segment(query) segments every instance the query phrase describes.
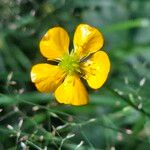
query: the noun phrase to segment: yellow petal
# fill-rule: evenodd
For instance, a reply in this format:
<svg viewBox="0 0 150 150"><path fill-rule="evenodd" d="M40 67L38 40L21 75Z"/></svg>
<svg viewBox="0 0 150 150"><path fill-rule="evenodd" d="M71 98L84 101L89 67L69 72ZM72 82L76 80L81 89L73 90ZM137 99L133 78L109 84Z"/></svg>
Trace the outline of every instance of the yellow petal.
<svg viewBox="0 0 150 150"><path fill-rule="evenodd" d="M86 90L79 77L75 75L68 75L65 79L63 83L57 88L55 92L55 96L59 103L69 104L74 105L84 105L88 103L88 95Z"/></svg>
<svg viewBox="0 0 150 150"><path fill-rule="evenodd" d="M91 88L96 89L100 88L104 83L106 80L108 76L108 74L110 70L110 63L109 58L105 52L103 51L99 51L97 52L91 56L91 58L85 62L81 64L81 67L85 74L84 78L86 79L88 83Z"/></svg>
<svg viewBox="0 0 150 150"><path fill-rule="evenodd" d="M48 30L41 40L40 43L40 50L43 56L47 58L52 60L55 59L60 59L64 54L69 52L68 47L69 49L69 37L67 33L63 28L59 27L55 27L53 28Z"/></svg>
<svg viewBox="0 0 150 150"><path fill-rule="evenodd" d="M62 79L63 81L65 75L63 71L57 66L52 65L44 63L42 64L38 64L33 66L31 70L31 80L34 84L35 83L36 88L41 92L51 92L55 90L62 82Z"/></svg>
<svg viewBox="0 0 150 150"><path fill-rule="evenodd" d="M103 37L100 31L97 30L97 29L86 24L80 24L77 28L75 32L74 39L74 45L75 53L77 53L80 57L81 58L87 56L92 53L96 52L97 51L102 47L104 42Z"/></svg>

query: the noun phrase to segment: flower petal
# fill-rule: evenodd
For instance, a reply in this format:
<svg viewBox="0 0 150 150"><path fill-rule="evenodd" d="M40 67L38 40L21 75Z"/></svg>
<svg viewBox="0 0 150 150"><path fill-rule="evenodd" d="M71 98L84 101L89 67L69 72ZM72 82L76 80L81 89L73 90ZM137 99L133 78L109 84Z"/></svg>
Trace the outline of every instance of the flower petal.
<svg viewBox="0 0 150 150"><path fill-rule="evenodd" d="M108 76L108 74L110 70L110 63L108 55L103 51L99 51L97 52L91 56L91 58L85 62L84 61L81 65L81 67L85 74L84 78L86 79L88 83L91 88L96 89L100 88L104 83L106 80Z"/></svg>
<svg viewBox="0 0 150 150"><path fill-rule="evenodd" d="M74 105L84 105L88 103L88 95L86 90L80 79L77 75L68 75L65 79L63 83L57 88L55 92L55 96L59 103L69 104Z"/></svg>
<svg viewBox="0 0 150 150"><path fill-rule="evenodd" d="M87 56L92 53L93 53L97 51L103 46L104 40L102 34L97 29L86 24L80 24L77 28L75 32L74 39L74 45L75 53L77 53L80 57L81 58Z"/></svg>
<svg viewBox="0 0 150 150"><path fill-rule="evenodd" d="M33 66L31 72L31 80L34 84L35 83L36 88L41 92L51 92L55 90L62 82L64 78L65 75L63 71L57 66L52 65L44 63L42 64L38 64Z"/></svg>
<svg viewBox="0 0 150 150"><path fill-rule="evenodd" d="M43 56L47 58L52 60L55 59L60 59L64 54L69 52L68 47L69 49L69 38L68 34L63 28L59 27L55 27L53 28L48 30L41 40L40 43L40 50Z"/></svg>

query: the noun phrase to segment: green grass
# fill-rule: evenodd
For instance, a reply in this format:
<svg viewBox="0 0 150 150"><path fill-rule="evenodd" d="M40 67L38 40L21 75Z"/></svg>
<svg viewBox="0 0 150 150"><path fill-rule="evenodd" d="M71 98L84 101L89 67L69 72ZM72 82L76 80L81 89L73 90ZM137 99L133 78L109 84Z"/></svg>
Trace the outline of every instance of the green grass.
<svg viewBox="0 0 150 150"><path fill-rule="evenodd" d="M141 1L137 0L132 1L128 0L123 0L119 1L111 0L106 1L104 0L49 0L37 1L33 0L17 1L2 0L0 4L0 97L0 150L47 150L134 150L149 150L150 144L150 58L150 22L149 18L150 2L146 0ZM45 58L42 57L39 51L39 42L43 34L50 28L54 26L61 26L68 31L72 41L75 28L79 23L87 23L101 30L105 38L105 44L103 50L107 51L111 61L111 71L108 79L105 85L100 89L95 91L88 88L90 99L89 105L78 107L58 104L52 94L45 94L39 93L31 82L30 77L30 71L32 66L40 62L45 62Z"/></svg>

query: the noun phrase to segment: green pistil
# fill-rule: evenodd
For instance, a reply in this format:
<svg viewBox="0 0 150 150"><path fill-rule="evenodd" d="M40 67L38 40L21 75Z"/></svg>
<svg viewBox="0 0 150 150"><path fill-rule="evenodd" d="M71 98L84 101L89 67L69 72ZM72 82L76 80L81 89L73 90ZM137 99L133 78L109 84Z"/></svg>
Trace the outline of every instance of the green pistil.
<svg viewBox="0 0 150 150"><path fill-rule="evenodd" d="M68 74L73 74L79 72L80 72L79 64L79 60L77 56L74 54L72 54L68 55L70 54L65 54L62 59L60 63L59 64L60 67L64 70L66 70L64 71Z"/></svg>

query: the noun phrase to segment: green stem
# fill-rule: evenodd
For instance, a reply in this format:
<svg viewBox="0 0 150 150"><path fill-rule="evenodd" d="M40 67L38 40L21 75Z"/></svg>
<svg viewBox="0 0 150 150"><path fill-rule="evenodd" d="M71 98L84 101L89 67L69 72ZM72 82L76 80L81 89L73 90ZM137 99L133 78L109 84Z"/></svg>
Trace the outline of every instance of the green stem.
<svg viewBox="0 0 150 150"><path fill-rule="evenodd" d="M127 103L136 110L146 116L150 118L150 113L147 112L143 109L142 108L140 109L131 101L129 99L122 95L119 95L118 92L117 92L112 89L107 87L108 90L112 93L118 97L119 97Z"/></svg>
<svg viewBox="0 0 150 150"><path fill-rule="evenodd" d="M31 142L32 141L27 140L26 142L28 142L26 143L37 149L38 150L44 150L42 149L38 146Z"/></svg>

